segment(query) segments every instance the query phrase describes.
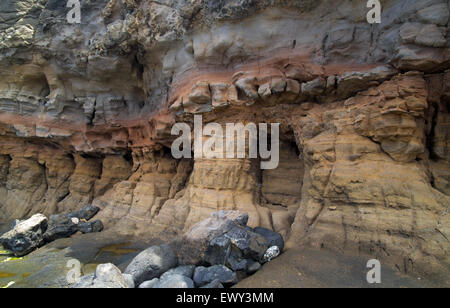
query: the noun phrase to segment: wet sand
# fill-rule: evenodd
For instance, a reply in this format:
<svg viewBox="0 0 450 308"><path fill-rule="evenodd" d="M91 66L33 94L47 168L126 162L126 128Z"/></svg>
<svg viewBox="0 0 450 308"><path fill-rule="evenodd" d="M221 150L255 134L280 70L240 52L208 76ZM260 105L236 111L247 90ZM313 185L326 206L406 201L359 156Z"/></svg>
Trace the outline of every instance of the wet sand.
<svg viewBox="0 0 450 308"><path fill-rule="evenodd" d="M260 271L238 283L234 288L417 288L446 287L419 277L415 277L404 275L386 265L381 264L381 284L369 284L366 278L367 272L371 269L366 267L368 261L371 257L349 256L341 255L324 250L305 249L290 249L277 258L264 265Z"/></svg>

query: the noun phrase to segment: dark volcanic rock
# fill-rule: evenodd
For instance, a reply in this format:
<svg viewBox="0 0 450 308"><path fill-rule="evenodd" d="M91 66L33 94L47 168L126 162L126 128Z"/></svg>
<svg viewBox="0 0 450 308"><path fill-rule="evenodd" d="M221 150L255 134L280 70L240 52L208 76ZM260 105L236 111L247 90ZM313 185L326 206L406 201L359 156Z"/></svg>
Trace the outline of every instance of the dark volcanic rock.
<svg viewBox="0 0 450 308"><path fill-rule="evenodd" d="M82 222L78 224L78 230L84 234L87 233L91 233L100 232L102 231L104 227L102 222L99 220L94 220L96 221L88 222Z"/></svg>
<svg viewBox="0 0 450 308"><path fill-rule="evenodd" d="M224 288L224 287L221 282L217 279L215 279L215 280L208 284L201 287L202 288Z"/></svg>
<svg viewBox="0 0 450 308"><path fill-rule="evenodd" d="M256 273L261 267L261 265L260 263L253 260L248 260L247 267L247 274L251 275L252 274Z"/></svg>
<svg viewBox="0 0 450 308"><path fill-rule="evenodd" d="M159 246L153 246L143 251L135 257L126 269L124 273L133 275L135 285L140 285L142 282L157 278L162 274L177 265L177 258L175 253L170 246L164 244Z"/></svg>
<svg viewBox="0 0 450 308"><path fill-rule="evenodd" d="M177 274L172 274L174 275L169 275L162 278L152 287L154 288L194 288L194 282L189 278L183 275Z"/></svg>
<svg viewBox="0 0 450 308"><path fill-rule="evenodd" d="M258 234L253 232L247 228L240 226L236 226L226 233L225 236L230 239L233 246L240 250L244 258L251 258L258 261L263 257L267 249L267 244L265 238Z"/></svg>
<svg viewBox="0 0 450 308"><path fill-rule="evenodd" d="M179 266L175 268L173 268L164 273L160 278L163 279L171 275L181 275L192 279L195 270L195 266L193 265L182 265L184 266Z"/></svg>
<svg viewBox="0 0 450 308"><path fill-rule="evenodd" d="M90 288L93 286L95 277L95 274L90 274L79 278L75 283L70 286L70 288Z"/></svg>
<svg viewBox="0 0 450 308"><path fill-rule="evenodd" d="M226 265L231 269L236 272L239 271L244 271L247 269L247 265L248 261L246 259L242 259L238 258L235 256L230 256L227 261L227 263Z"/></svg>
<svg viewBox="0 0 450 308"><path fill-rule="evenodd" d="M194 273L194 281L197 287L201 287L206 285L216 280L225 285L232 285L237 283L238 281L236 273L232 271L228 268L222 265L215 265L207 268L201 266L197 267Z"/></svg>
<svg viewBox="0 0 450 308"><path fill-rule="evenodd" d="M45 232L44 237L46 242L51 242L60 238L64 238L69 237L78 231L78 227L79 219L77 218L70 218L65 214L60 214L56 215L52 215L49 220L48 225L47 231Z"/></svg>
<svg viewBox="0 0 450 308"><path fill-rule="evenodd" d="M220 211L212 214L209 218L202 221L193 226L183 237L179 251L180 264L200 264L207 259L209 263L216 261L222 263L224 257L227 253L228 248L226 239L224 242L212 240L219 238L234 228L239 226L243 227L247 224L248 218L248 214L237 211Z"/></svg>
<svg viewBox="0 0 450 308"><path fill-rule="evenodd" d="M75 212L67 214L67 217L72 218L77 218L81 220L85 220L87 221L94 217L100 210L98 207L90 205L87 205Z"/></svg>
<svg viewBox="0 0 450 308"><path fill-rule="evenodd" d="M0 238L0 242L4 248L11 251L17 256L23 256L31 252L44 244L44 234L47 229L48 221L46 217L40 214L36 214L27 220L23 221L18 224L10 231L4 234Z"/></svg>
<svg viewBox="0 0 450 308"><path fill-rule="evenodd" d="M267 242L267 247L278 246L281 252L284 248L284 241L282 236L278 233L265 228L259 227L257 227L252 230L256 233L259 234L265 238Z"/></svg>
<svg viewBox="0 0 450 308"><path fill-rule="evenodd" d="M205 257L204 261L211 265L221 264L225 264L230 254L231 250L231 240L225 236L220 236L210 241Z"/></svg>
<svg viewBox="0 0 450 308"><path fill-rule="evenodd" d="M153 288L159 281L158 277L153 279L148 281L145 281L139 285L139 288Z"/></svg>
<svg viewBox="0 0 450 308"><path fill-rule="evenodd" d="M96 215L100 209L98 207L87 205L80 210L71 213L54 215L50 216L48 227L47 231L44 236L46 241L50 242L55 240L61 238L69 237L78 231L85 233L101 232L103 229L103 224L100 220L96 220L92 222L86 222L90 219Z"/></svg>

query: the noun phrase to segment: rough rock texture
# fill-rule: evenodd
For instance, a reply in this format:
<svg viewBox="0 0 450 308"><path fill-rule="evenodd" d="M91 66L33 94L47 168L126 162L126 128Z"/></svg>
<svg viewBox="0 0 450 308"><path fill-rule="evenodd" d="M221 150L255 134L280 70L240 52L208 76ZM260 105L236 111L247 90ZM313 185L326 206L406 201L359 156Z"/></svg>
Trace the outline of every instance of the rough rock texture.
<svg viewBox="0 0 450 308"><path fill-rule="evenodd" d="M45 240L44 235L47 229L48 221L46 217L40 214L35 214L30 219L20 222L11 230L0 237L0 243L4 248L9 250L17 256L21 256L25 255L44 244Z"/></svg>
<svg viewBox="0 0 450 308"><path fill-rule="evenodd" d="M220 281L221 280L216 279L210 283L208 283L208 284L201 287L202 288L216 288L214 289L220 288L224 288L224 287Z"/></svg>
<svg viewBox="0 0 450 308"><path fill-rule="evenodd" d="M184 276L188 278L192 278L195 269L195 265L187 265L183 266L179 266L175 268L169 270L163 274L162 274L160 278L163 279L168 276L173 275L180 275Z"/></svg>
<svg viewBox="0 0 450 308"><path fill-rule="evenodd" d="M103 224L100 220L94 220L96 221L88 222L83 222L78 224L78 231L82 232L83 233L91 233L100 232L104 229Z"/></svg>
<svg viewBox="0 0 450 308"><path fill-rule="evenodd" d="M153 287L154 288L194 288L194 282L189 278L183 275L177 274L172 274L160 279Z"/></svg>
<svg viewBox="0 0 450 308"><path fill-rule="evenodd" d="M262 258L267 248L267 243L264 237L254 232L246 226L248 219L248 215L237 211L221 211L212 213L210 217L196 224L183 235L177 246L180 264L193 264L197 265L205 263L212 265L224 265L228 260L234 251L238 253L238 258L251 258L258 261Z"/></svg>
<svg viewBox="0 0 450 308"><path fill-rule="evenodd" d="M448 0L383 0L382 24L369 25L366 21L366 1L327 1L241 0L219 1L188 0L82 1L81 24L67 24L65 0L1 0L0 13L0 222L7 222L41 213L47 215L77 210L91 202L103 209L98 216L107 228L137 236L142 232L173 238L218 210L238 210L249 213L249 227L261 226L281 233L289 246L311 245L353 254L365 252L396 265L399 270L446 278L449 272L450 136L450 80L449 5ZM170 154L172 124L179 122L192 123L194 114L201 114L205 123L280 123L280 164L276 170L260 170L258 159L174 159Z"/></svg>
<svg viewBox="0 0 450 308"><path fill-rule="evenodd" d="M152 288L159 282L159 278L154 278L154 279L147 281L144 282L139 285L139 288Z"/></svg>
<svg viewBox="0 0 450 308"><path fill-rule="evenodd" d="M70 218L60 214L58 215L54 215L50 216L47 229L44 235L45 241L50 242L62 238L69 237L74 234L78 231L78 225L79 221L75 218Z"/></svg>
<svg viewBox="0 0 450 308"><path fill-rule="evenodd" d="M99 208L88 205L73 213L52 215L48 218L41 214L36 214L25 220L20 221L16 219L12 225L9 231L0 236L0 244L6 249L18 256L23 256L42 246L58 239L70 237L77 232L88 233L100 232L104 229L101 221L97 220L89 222L85 220L92 218L99 210Z"/></svg>
<svg viewBox="0 0 450 308"><path fill-rule="evenodd" d="M195 269L194 276L193 278L196 286L198 287L202 287L215 281L215 280L219 280L220 284L229 285L236 284L238 281L237 275L233 271L222 265L215 265L207 268L200 266Z"/></svg>
<svg viewBox="0 0 450 308"><path fill-rule="evenodd" d="M257 227L253 229L254 232L259 234L265 238L267 243L267 246L270 247L275 246L279 247L280 251L283 251L284 247L284 242L283 237L279 234L272 231L271 230L259 227Z"/></svg>

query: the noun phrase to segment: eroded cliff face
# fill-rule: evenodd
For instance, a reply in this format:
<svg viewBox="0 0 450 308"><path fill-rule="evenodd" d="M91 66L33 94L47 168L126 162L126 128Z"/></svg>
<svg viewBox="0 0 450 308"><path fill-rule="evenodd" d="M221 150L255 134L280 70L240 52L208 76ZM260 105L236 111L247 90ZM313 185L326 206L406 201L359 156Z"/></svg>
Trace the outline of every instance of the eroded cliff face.
<svg viewBox="0 0 450 308"><path fill-rule="evenodd" d="M5 0L0 5L0 219L4 222L38 213L49 214L73 210L91 202L103 209L99 215L108 230L136 236L146 234L171 238L219 209L237 209L249 213L251 226L263 226L281 233L288 240L288 246L311 245L353 254L366 253L395 264L401 271L448 277L450 181L450 81L449 2L445 0L410 1L383 0L382 23L372 25L366 22L366 1L265 1L239 0L225 1L179 0L154 1L140 0L82 1L81 24L68 24L66 2L62 0ZM260 170L258 159L174 159L170 152L172 125L178 122L193 123L193 115L202 115L204 123L280 123L280 164L276 170Z"/></svg>

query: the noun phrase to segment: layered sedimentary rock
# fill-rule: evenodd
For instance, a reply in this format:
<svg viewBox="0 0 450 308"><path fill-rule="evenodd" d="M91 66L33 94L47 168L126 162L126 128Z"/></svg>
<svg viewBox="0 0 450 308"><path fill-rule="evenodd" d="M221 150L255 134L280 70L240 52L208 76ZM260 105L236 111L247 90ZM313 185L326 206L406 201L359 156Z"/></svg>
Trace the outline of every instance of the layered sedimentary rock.
<svg viewBox="0 0 450 308"><path fill-rule="evenodd" d="M5 0L0 5L0 216L2 222L39 213L50 214L73 211L88 203L101 207L100 218L108 229L135 235L143 233L172 238L219 209L235 209L249 213L249 226L262 226L279 232L288 240L287 246L312 245L349 253L367 253L396 264L400 271L447 275L449 271L450 140L450 81L449 2L444 0L409 1L383 0L382 24L368 24L366 1L266 1L238 0L226 1L178 0L169 1L125 0L81 1L81 24L68 24L65 0ZM175 159L170 153L172 124L183 122L193 125L194 115L203 115L203 123L280 123L280 162L277 169L261 170L259 158L205 158Z"/></svg>

